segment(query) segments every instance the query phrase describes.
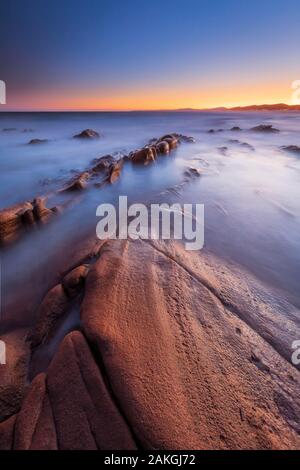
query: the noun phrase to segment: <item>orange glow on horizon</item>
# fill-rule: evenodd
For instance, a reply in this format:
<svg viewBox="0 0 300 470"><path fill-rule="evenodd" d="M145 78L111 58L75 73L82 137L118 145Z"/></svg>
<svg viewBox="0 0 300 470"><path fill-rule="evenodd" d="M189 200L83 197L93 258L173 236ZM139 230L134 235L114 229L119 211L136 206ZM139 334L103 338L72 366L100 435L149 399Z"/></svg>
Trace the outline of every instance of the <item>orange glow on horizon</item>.
<svg viewBox="0 0 300 470"><path fill-rule="evenodd" d="M8 96L7 105L1 107L3 111L7 109L11 110L72 111L103 111L168 110L185 108L204 109L219 107L230 107L251 105L284 103L291 104L292 91L289 84L276 83L246 86L238 88L229 86L218 89L206 87L202 89L195 87L176 89L167 88L147 90L143 89L131 90L126 89L117 91L113 90L98 91L99 89L84 92L77 90L61 90L57 94L54 89L46 93L34 93L30 95Z"/></svg>

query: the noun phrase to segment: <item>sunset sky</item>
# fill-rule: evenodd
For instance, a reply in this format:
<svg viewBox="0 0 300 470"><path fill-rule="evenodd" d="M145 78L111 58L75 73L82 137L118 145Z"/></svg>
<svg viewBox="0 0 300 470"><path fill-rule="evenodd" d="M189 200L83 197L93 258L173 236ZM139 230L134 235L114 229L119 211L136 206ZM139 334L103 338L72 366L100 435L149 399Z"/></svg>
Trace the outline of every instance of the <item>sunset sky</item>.
<svg viewBox="0 0 300 470"><path fill-rule="evenodd" d="M0 22L0 79L7 83L7 105L0 105L0 111L13 110L111 110L197 108L283 102L291 103L291 83L300 78L300 0L84 0L10 0L1 3Z"/></svg>

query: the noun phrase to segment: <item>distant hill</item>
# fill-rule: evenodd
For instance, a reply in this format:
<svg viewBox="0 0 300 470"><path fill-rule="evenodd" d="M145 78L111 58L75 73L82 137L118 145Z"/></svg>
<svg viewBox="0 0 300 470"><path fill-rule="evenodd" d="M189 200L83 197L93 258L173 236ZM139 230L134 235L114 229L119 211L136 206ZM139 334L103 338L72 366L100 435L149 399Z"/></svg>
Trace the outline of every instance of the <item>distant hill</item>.
<svg viewBox="0 0 300 470"><path fill-rule="evenodd" d="M282 103L278 103L280 104L272 104L254 105L242 107L237 107L229 108L229 110L238 111L300 111L300 105L290 105Z"/></svg>
<svg viewBox="0 0 300 470"><path fill-rule="evenodd" d="M241 107L242 106L229 108L224 107L220 107L204 109L185 108L174 110L180 112L213 112L236 111L300 111L300 105L290 105L283 103L276 104L252 105Z"/></svg>

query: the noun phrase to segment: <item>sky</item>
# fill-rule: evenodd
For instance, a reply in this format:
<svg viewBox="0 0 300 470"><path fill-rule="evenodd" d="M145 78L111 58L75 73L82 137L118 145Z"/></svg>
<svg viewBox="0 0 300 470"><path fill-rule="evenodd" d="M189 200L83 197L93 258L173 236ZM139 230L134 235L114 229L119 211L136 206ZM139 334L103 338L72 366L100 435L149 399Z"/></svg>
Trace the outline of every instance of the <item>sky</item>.
<svg viewBox="0 0 300 470"><path fill-rule="evenodd" d="M300 0L68 0L7 0L0 3L0 79L6 83L6 105L0 105L0 111L13 110L113 110L199 108L285 102L291 103L292 95L291 82L300 79Z"/></svg>

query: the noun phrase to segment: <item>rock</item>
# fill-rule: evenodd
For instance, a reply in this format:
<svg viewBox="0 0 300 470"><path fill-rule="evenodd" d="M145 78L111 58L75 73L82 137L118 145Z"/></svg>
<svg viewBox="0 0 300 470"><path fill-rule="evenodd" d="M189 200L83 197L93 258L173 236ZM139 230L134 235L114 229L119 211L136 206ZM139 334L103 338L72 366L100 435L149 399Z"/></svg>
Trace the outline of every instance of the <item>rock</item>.
<svg viewBox="0 0 300 470"><path fill-rule="evenodd" d="M120 177L123 166L124 163L122 159L116 163L112 164L109 170L108 182L111 184L115 183L119 178Z"/></svg>
<svg viewBox="0 0 300 470"><path fill-rule="evenodd" d="M129 155L130 161L134 164L140 164L147 165L152 162L155 161L155 155L153 149L153 147L145 147L142 149L138 150L134 152Z"/></svg>
<svg viewBox="0 0 300 470"><path fill-rule="evenodd" d="M63 288L68 297L72 298L76 296L84 286L85 279L87 275L88 271L88 266L86 265L82 265L75 268L63 278L62 283Z"/></svg>
<svg viewBox="0 0 300 470"><path fill-rule="evenodd" d="M283 145L282 150L293 153L300 154L300 147L295 145L291 145L287 146L284 146Z"/></svg>
<svg viewBox="0 0 300 470"><path fill-rule="evenodd" d="M50 209L46 208L45 203L46 199L44 198L35 198L32 204L33 208L32 212L34 216L37 221L40 221L48 218L52 216L54 212Z"/></svg>
<svg viewBox="0 0 300 470"><path fill-rule="evenodd" d="M86 341L80 332L72 332L65 338L49 368L47 378L48 391L57 429L57 439L59 449L122 449L126 450L135 449L136 445L129 428L118 408L118 403L111 394L110 387L107 387L106 382L94 358Z"/></svg>
<svg viewBox="0 0 300 470"><path fill-rule="evenodd" d="M80 191L86 188L86 183L90 176L90 173L88 172L83 172L74 179L63 191L65 192Z"/></svg>
<svg viewBox="0 0 300 470"><path fill-rule="evenodd" d="M156 149L158 154L163 154L165 155L169 153L170 151L169 143L166 141L161 141L156 144Z"/></svg>
<svg viewBox="0 0 300 470"><path fill-rule="evenodd" d="M299 372L273 349L266 338L273 338L272 329L285 324L280 319L280 314L271 313L264 302L254 305L247 280L231 277L224 270L224 261L217 267L204 255L190 254L184 250L160 242L116 241L105 244L99 259L88 274L81 312L84 333L93 346L93 351L101 360L112 390L142 448L169 449L270 449L299 448L300 438L284 416L280 416L274 398L274 391L283 389L293 403L293 410L299 410ZM254 345L257 353L271 371L261 370L248 360ZM269 336L260 337L258 324L269 315ZM296 383L287 382L288 370L297 376ZM236 327L243 331L243 335L236 335ZM293 327L290 331L293 337L298 337ZM284 337L275 335L273 339L282 341ZM243 408L243 420L240 419L240 408ZM291 343L287 340L287 351Z"/></svg>
<svg viewBox="0 0 300 470"><path fill-rule="evenodd" d="M271 125L259 125L249 129L252 131L256 132L260 132L271 133L280 132L279 130L275 128Z"/></svg>
<svg viewBox="0 0 300 470"><path fill-rule="evenodd" d="M57 325L57 323L66 313L70 305L70 300L61 284L58 284L49 291L44 298L37 312L36 321L35 325L29 337L32 349L36 348L47 341L47 340L53 333ZM69 283L71 284L71 279L69 279ZM65 283L68 284L68 279Z"/></svg>
<svg viewBox="0 0 300 470"><path fill-rule="evenodd" d="M95 173L104 172L102 171L108 170L115 161L115 160L111 155L107 155L93 160L93 164L92 171Z"/></svg>
<svg viewBox="0 0 300 470"><path fill-rule="evenodd" d="M169 145L170 150L171 150L175 149L178 145L179 140L178 139L174 134L169 134L164 136L159 139L159 142L164 141L166 141Z"/></svg>
<svg viewBox="0 0 300 470"><path fill-rule="evenodd" d="M241 131L242 130L239 126L235 126L230 129L232 131Z"/></svg>
<svg viewBox="0 0 300 470"><path fill-rule="evenodd" d="M17 205L0 211L0 243L6 242L16 238L20 231L26 227L35 225L35 222L46 222L52 216L54 212L52 209L48 209L45 205L46 198L36 198L32 203L26 202Z"/></svg>
<svg viewBox="0 0 300 470"><path fill-rule="evenodd" d="M187 143L194 143L196 142L195 138L191 136L187 136L182 134L179 134L175 133L174 135L180 142Z"/></svg>
<svg viewBox="0 0 300 470"><path fill-rule="evenodd" d="M133 450L137 448L130 429L119 410L111 391L97 364L83 335L79 332L73 332L66 336L51 363L46 375L42 373L35 377L16 419L14 438L11 443L6 442L6 447L13 446L14 450L94 450L98 449L107 450ZM12 433L8 429L6 441Z"/></svg>
<svg viewBox="0 0 300 470"><path fill-rule="evenodd" d="M16 419L16 415L13 415L5 421L1 423L0 424L0 451L7 450L12 450L13 443L14 437L14 430Z"/></svg>
<svg viewBox="0 0 300 470"><path fill-rule="evenodd" d="M98 138L100 137L99 133L91 129L85 129L87 130L83 130L81 133L74 135L74 138L78 138L89 139Z"/></svg>
<svg viewBox="0 0 300 470"><path fill-rule="evenodd" d="M33 207L31 208L27 208L29 207L22 209L19 213L23 224L26 226L30 226L34 225L36 221L35 218L33 211Z"/></svg>
<svg viewBox="0 0 300 470"><path fill-rule="evenodd" d="M218 149L220 153L224 156L226 156L228 151L228 147L224 146L223 147L219 147Z"/></svg>
<svg viewBox="0 0 300 470"><path fill-rule="evenodd" d="M31 139L28 144L31 145L40 144L48 142L48 140L46 139L39 139L35 138L37 139Z"/></svg>
<svg viewBox="0 0 300 470"><path fill-rule="evenodd" d="M246 142L242 142L241 145L243 147L249 149L247 150L255 151L255 148L253 146Z"/></svg>
<svg viewBox="0 0 300 470"><path fill-rule="evenodd" d="M40 419L43 413L43 408L46 404L46 391L45 374L39 374L33 381L26 397L24 401L20 412L17 417L15 427L14 450L33 450L34 446L32 446L33 440L37 437L37 433L40 427L39 424ZM56 436L53 418L50 426L44 416L44 422L43 439L39 440L40 444L38 448L41 450L49 449L55 449Z"/></svg>
<svg viewBox="0 0 300 470"><path fill-rule="evenodd" d="M215 133L215 130L214 129L211 129L207 132L211 134Z"/></svg>
<svg viewBox="0 0 300 470"><path fill-rule="evenodd" d="M24 218L23 220L23 215L27 210L32 211L34 206L29 202L25 202L6 209L0 211L0 242L4 242L11 239L15 237L19 231L23 228Z"/></svg>
<svg viewBox="0 0 300 470"><path fill-rule="evenodd" d="M7 419L19 410L25 394L27 383L27 369L30 353L29 343L27 341L27 330L22 328L3 334L1 334L0 339L5 342L6 348L6 364L0 364L0 422ZM2 440L0 434L0 445Z"/></svg>
<svg viewBox="0 0 300 470"><path fill-rule="evenodd" d="M185 176L190 178L197 177L201 176L201 171L196 168L192 167L191 167L185 171L184 174Z"/></svg>

